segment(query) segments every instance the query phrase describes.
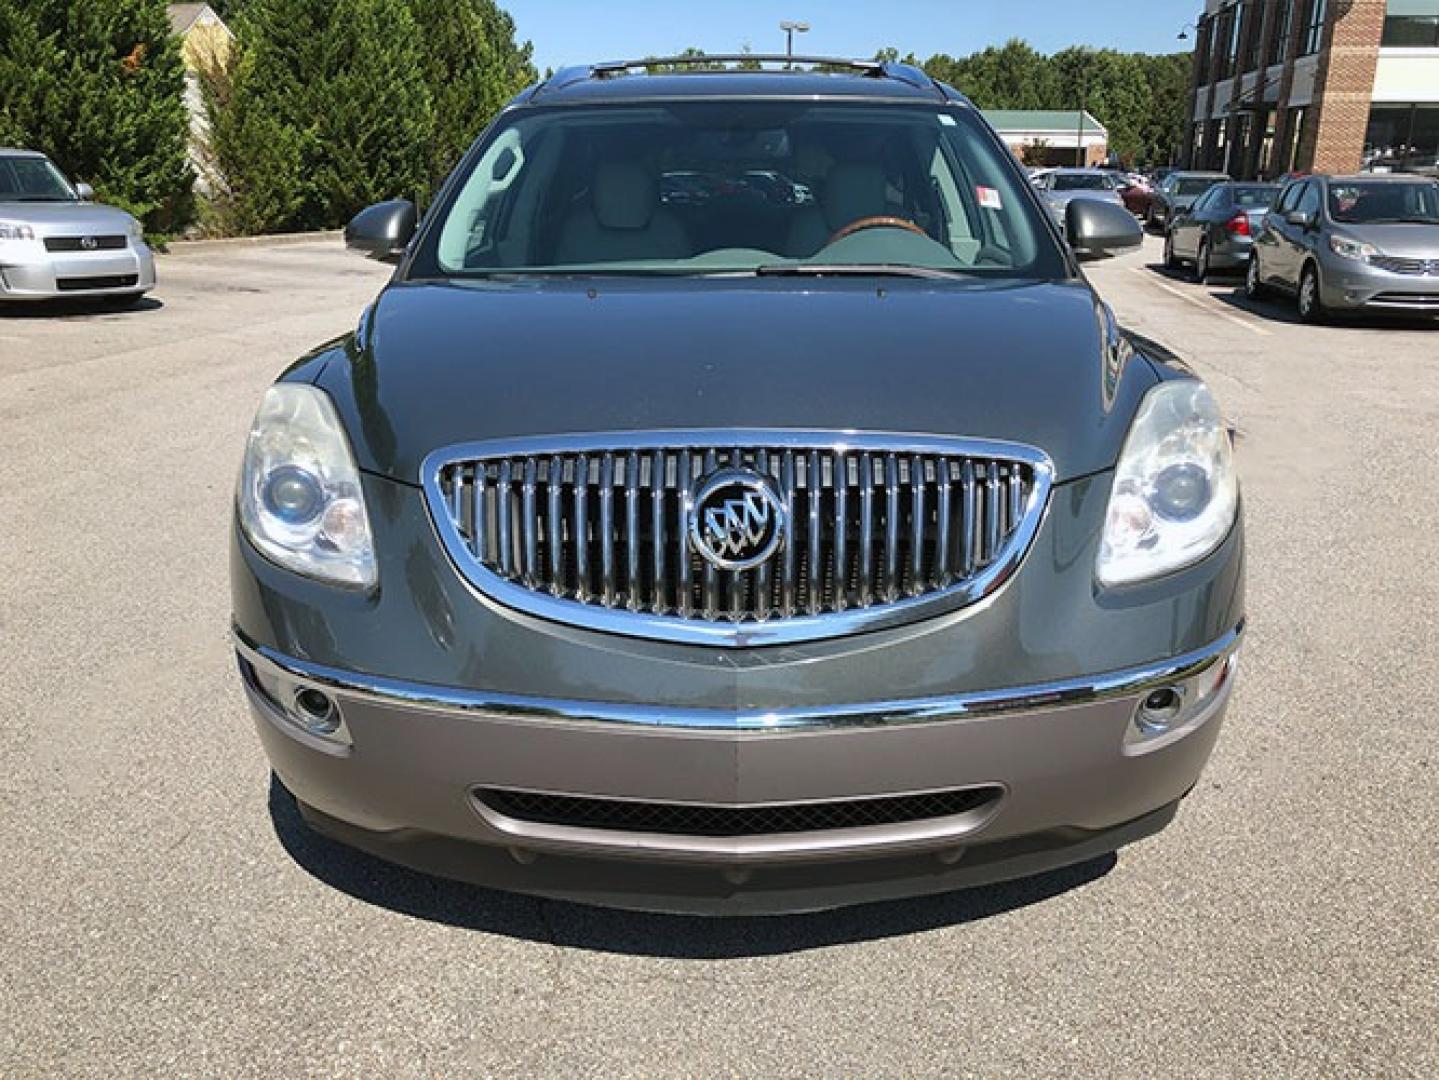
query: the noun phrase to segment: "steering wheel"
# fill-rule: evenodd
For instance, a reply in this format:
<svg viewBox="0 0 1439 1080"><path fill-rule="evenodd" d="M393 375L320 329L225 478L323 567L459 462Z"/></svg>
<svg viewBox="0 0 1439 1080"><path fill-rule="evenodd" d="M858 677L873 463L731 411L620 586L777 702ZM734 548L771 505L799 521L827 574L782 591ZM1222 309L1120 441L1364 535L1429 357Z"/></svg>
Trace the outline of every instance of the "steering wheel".
<svg viewBox="0 0 1439 1080"><path fill-rule="evenodd" d="M855 233L868 229L882 227L903 229L921 236L928 236L924 229L911 220L895 216L870 216L855 220L834 232L825 243L826 247Z"/></svg>

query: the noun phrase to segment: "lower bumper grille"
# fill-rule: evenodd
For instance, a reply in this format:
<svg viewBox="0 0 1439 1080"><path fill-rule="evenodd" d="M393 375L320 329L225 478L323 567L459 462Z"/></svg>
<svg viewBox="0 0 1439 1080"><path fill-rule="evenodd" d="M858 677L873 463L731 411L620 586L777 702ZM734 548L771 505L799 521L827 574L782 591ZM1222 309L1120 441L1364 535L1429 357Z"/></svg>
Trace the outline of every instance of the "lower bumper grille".
<svg viewBox="0 0 1439 1080"><path fill-rule="evenodd" d="M133 287L138 283L138 274L118 275L75 277L57 279L57 290L64 292L74 292L115 289Z"/></svg>
<svg viewBox="0 0 1439 1080"><path fill-rule="evenodd" d="M1001 797L1000 787L980 787L906 795L830 802L779 804L745 807L630 801L489 788L477 790L475 797L491 811L513 820L547 825L619 832L727 838L788 834L886 826L955 817L988 807Z"/></svg>

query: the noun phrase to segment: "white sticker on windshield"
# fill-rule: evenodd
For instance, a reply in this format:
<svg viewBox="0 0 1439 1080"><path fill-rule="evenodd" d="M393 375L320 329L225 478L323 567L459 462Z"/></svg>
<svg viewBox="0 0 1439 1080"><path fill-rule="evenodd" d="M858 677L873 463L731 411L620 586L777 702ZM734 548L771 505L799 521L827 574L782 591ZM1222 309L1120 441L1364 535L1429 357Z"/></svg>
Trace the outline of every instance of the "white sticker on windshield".
<svg viewBox="0 0 1439 1080"><path fill-rule="evenodd" d="M998 211L1002 210L1002 199L999 190L984 186L977 186L976 190L980 206Z"/></svg>
<svg viewBox="0 0 1439 1080"><path fill-rule="evenodd" d="M940 123L945 126L957 126L957 122L954 117L946 113L939 113L938 118Z"/></svg>

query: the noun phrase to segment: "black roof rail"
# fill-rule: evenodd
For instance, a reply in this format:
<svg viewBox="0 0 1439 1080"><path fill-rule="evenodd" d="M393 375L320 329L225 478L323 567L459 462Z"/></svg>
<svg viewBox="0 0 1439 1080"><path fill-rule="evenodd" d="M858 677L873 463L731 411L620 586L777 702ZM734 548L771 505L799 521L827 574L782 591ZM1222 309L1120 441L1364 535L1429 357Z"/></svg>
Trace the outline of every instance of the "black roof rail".
<svg viewBox="0 0 1439 1080"><path fill-rule="evenodd" d="M671 67L703 67L713 63L736 64L747 63L815 66L820 65L849 69L871 77L885 77L885 65L879 61L825 56L745 53L726 54L699 54L601 62L590 65L588 72L591 77L604 78L631 70L662 66Z"/></svg>

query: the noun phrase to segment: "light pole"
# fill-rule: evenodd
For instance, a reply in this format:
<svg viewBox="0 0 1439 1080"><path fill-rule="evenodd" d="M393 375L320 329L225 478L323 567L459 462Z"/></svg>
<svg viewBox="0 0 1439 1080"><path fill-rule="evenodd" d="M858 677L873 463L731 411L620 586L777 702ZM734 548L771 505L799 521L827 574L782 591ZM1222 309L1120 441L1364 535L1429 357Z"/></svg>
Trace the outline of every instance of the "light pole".
<svg viewBox="0 0 1439 1080"><path fill-rule="evenodd" d="M793 39L795 33L804 33L810 31L810 25L806 22L786 20L780 23L780 29L786 33L786 46L787 68L792 66L788 61L793 55Z"/></svg>

